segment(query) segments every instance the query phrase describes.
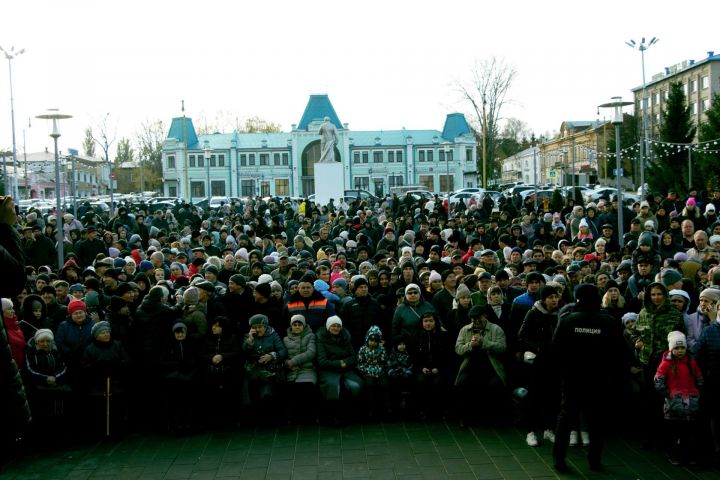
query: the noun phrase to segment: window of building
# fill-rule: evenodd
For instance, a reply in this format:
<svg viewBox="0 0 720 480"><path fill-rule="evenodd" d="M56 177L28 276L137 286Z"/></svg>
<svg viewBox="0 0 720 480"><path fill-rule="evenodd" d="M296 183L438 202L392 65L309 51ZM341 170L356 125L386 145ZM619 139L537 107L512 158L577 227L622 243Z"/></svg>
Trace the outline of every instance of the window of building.
<svg viewBox="0 0 720 480"><path fill-rule="evenodd" d="M701 83L700 85L701 89L705 89L709 87L709 76L705 76L701 77Z"/></svg>
<svg viewBox="0 0 720 480"><path fill-rule="evenodd" d="M211 183L211 196L226 196L226 184L224 180L212 180Z"/></svg>
<svg viewBox="0 0 720 480"><path fill-rule="evenodd" d="M224 167L225 165L225 158L224 154L220 154L217 158L218 162L217 160L218 167Z"/></svg>
<svg viewBox="0 0 720 480"><path fill-rule="evenodd" d="M189 167L192 168L196 166L196 162L195 155L189 155L188 160L189 158Z"/></svg>
<svg viewBox="0 0 720 480"><path fill-rule="evenodd" d="M388 163L393 163L395 160L395 151L391 151L393 150L387 152L388 159Z"/></svg>
<svg viewBox="0 0 720 480"><path fill-rule="evenodd" d="M419 150L418 153L418 161L421 162L425 162L426 155L425 150Z"/></svg>
<svg viewBox="0 0 720 480"><path fill-rule="evenodd" d="M205 182L199 181L201 182L192 181L191 183L190 181L191 195L193 197L205 197Z"/></svg>
<svg viewBox="0 0 720 480"><path fill-rule="evenodd" d="M427 161L429 162L433 162L434 160L434 151L432 150L427 150Z"/></svg>
<svg viewBox="0 0 720 480"><path fill-rule="evenodd" d="M205 161L203 156L201 155L197 155L197 167L204 168L205 164Z"/></svg>
<svg viewBox="0 0 720 480"><path fill-rule="evenodd" d="M445 152L444 150L439 150L439 161L444 162L446 157ZM453 152L454 151L450 150L447 153L447 157L448 161L452 161L453 159Z"/></svg>
<svg viewBox="0 0 720 480"><path fill-rule="evenodd" d="M390 175L388 178L388 184L390 188L398 186L402 186L404 184L402 175Z"/></svg>
<svg viewBox="0 0 720 480"><path fill-rule="evenodd" d="M401 150L397 150L396 153L395 158L396 156L396 162L401 163L403 162L403 151Z"/></svg>
<svg viewBox="0 0 720 480"><path fill-rule="evenodd" d="M262 181L260 185L261 189L260 190L260 195L263 197L270 196L270 182L268 181Z"/></svg>
<svg viewBox="0 0 720 480"><path fill-rule="evenodd" d="M242 179L241 182L241 196L254 196L256 192L255 191L255 181L252 179Z"/></svg>
<svg viewBox="0 0 720 480"><path fill-rule="evenodd" d="M454 191L454 177L450 175L439 175L440 185L440 191L445 192Z"/></svg>
<svg viewBox="0 0 720 480"><path fill-rule="evenodd" d="M251 166L255 166L255 155L256 154L252 153L248 155L248 165Z"/></svg>
<svg viewBox="0 0 720 480"><path fill-rule="evenodd" d="M275 179L275 196L289 196L290 192L289 187L289 179Z"/></svg>
<svg viewBox="0 0 720 480"><path fill-rule="evenodd" d="M697 91L697 80L694 79L690 81L690 84L689 89L690 87L690 92L694 92Z"/></svg>
<svg viewBox="0 0 720 480"><path fill-rule="evenodd" d="M280 154L281 153L274 153L273 156L273 163L276 167L277 166L281 165Z"/></svg>
<svg viewBox="0 0 720 480"><path fill-rule="evenodd" d="M692 115L697 115L698 113L698 103L696 102L692 102Z"/></svg>
<svg viewBox="0 0 720 480"><path fill-rule="evenodd" d="M362 154L362 163L363 163L367 164L369 161L369 152L367 151L363 151Z"/></svg>
<svg viewBox="0 0 720 480"><path fill-rule="evenodd" d="M374 151L373 152L373 163L382 163L383 161L383 152L378 150Z"/></svg>
<svg viewBox="0 0 720 480"><path fill-rule="evenodd" d="M663 91L664 100L667 101L669 97L669 90L664 90L666 91Z"/></svg>
<svg viewBox="0 0 720 480"><path fill-rule="evenodd" d="M473 160L473 149L471 148L466 148L465 150L466 156L465 160L467 161L465 162L469 162Z"/></svg>
<svg viewBox="0 0 720 480"><path fill-rule="evenodd" d="M353 152L353 163L360 163L361 159L361 157L360 152Z"/></svg>
<svg viewBox="0 0 720 480"><path fill-rule="evenodd" d="M247 155L245 154L241 154L240 157L240 166L247 166Z"/></svg>
<svg viewBox="0 0 720 480"><path fill-rule="evenodd" d="M175 156L173 155L171 155L167 157L167 168L170 169L174 169L176 168L175 163Z"/></svg>
<svg viewBox="0 0 720 480"><path fill-rule="evenodd" d="M369 190L369 177L355 177L354 180L354 188L356 189Z"/></svg>
<svg viewBox="0 0 720 480"><path fill-rule="evenodd" d="M703 99L702 102L702 110L703 112L707 111L710 107L710 103L709 99Z"/></svg>
<svg viewBox="0 0 720 480"><path fill-rule="evenodd" d="M261 153L259 154L260 166L265 166L269 165L269 154L265 153Z"/></svg>
<svg viewBox="0 0 720 480"><path fill-rule="evenodd" d="M683 86L683 91L686 97L688 96L689 92L689 85L688 83L684 83Z"/></svg>
<svg viewBox="0 0 720 480"><path fill-rule="evenodd" d="M169 186L168 189L168 193L170 197L177 197L177 187L175 186Z"/></svg>
<svg viewBox="0 0 720 480"><path fill-rule="evenodd" d="M282 153L282 165L284 166L288 166L289 164L289 153L285 152L287 153Z"/></svg>
<svg viewBox="0 0 720 480"><path fill-rule="evenodd" d="M216 167L216 155L212 155L209 157L210 167Z"/></svg>
<svg viewBox="0 0 720 480"><path fill-rule="evenodd" d="M419 175L419 183L424 186L430 191L434 191L434 179L432 175Z"/></svg>

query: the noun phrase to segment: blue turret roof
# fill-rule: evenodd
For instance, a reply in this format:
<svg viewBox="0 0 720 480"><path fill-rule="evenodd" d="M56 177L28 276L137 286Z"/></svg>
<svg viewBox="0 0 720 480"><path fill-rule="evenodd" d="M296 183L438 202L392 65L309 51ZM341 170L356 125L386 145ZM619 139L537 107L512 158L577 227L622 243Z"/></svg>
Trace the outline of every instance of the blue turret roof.
<svg viewBox="0 0 720 480"><path fill-rule="evenodd" d="M461 113L452 113L447 115L442 134L442 137L447 140L451 141L460 136L471 133L471 130L463 114Z"/></svg>
<svg viewBox="0 0 720 480"><path fill-rule="evenodd" d="M307 105L297 128L303 130L307 130L310 123L316 121L322 122L324 117L328 116L337 129L342 129L343 127L329 99L328 95L324 94L319 94L317 95L311 95Z"/></svg>
<svg viewBox="0 0 720 480"><path fill-rule="evenodd" d="M184 142L183 129L183 119L185 122L185 129L187 136L187 148L197 148L198 138L191 118L185 117L175 117L172 121L167 138L175 138L180 142Z"/></svg>

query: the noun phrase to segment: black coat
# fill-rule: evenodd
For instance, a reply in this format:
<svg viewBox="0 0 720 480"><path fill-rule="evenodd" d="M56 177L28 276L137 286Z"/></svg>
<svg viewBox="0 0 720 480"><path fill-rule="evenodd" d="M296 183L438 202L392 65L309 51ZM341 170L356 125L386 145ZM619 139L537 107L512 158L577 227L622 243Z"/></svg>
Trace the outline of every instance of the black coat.
<svg viewBox="0 0 720 480"><path fill-rule="evenodd" d="M372 325L377 325L381 330L385 337L388 337L390 333L390 324L381 324L383 319L386 318L383 314L380 304L377 300L369 295L363 297L353 297L339 304L338 311L338 315L343 319L343 327L349 331L354 350L357 352L364 343L364 335Z"/></svg>

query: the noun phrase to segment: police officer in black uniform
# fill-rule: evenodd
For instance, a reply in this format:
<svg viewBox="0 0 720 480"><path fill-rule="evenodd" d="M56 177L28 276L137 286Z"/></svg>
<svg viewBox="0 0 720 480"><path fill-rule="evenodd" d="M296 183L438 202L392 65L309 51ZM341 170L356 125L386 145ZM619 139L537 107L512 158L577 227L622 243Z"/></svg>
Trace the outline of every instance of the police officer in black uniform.
<svg viewBox="0 0 720 480"><path fill-rule="evenodd" d="M581 284L576 287L575 292L576 304L573 313L560 318L553 338L551 351L561 377L562 385L562 400L556 428L553 455L556 470L566 472L570 470L565 461L572 422L578 418L580 410L585 411L590 439L588 458L589 465L592 470L601 470L601 456L604 440L604 416L608 410L613 378L618 378L618 373L626 360L620 356L619 352L623 352L622 344L623 340L621 326L613 317L600 311L600 293L596 286L591 284Z"/></svg>

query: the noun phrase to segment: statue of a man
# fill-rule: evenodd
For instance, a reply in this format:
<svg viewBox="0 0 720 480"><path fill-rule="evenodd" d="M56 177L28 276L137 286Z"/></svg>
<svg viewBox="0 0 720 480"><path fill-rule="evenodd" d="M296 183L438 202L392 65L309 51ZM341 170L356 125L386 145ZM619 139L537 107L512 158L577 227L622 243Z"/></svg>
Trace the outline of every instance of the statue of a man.
<svg viewBox="0 0 720 480"><path fill-rule="evenodd" d="M331 122L329 117L324 117L324 120L319 130L319 134L321 138L321 155L319 163L332 163L336 161L335 156L335 148L337 141L337 135L335 126Z"/></svg>

